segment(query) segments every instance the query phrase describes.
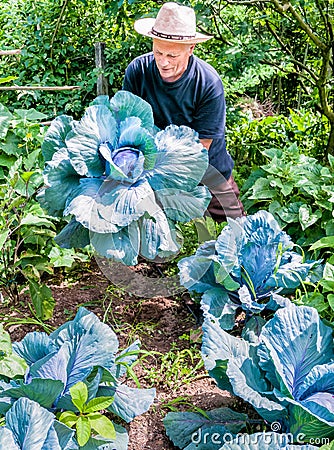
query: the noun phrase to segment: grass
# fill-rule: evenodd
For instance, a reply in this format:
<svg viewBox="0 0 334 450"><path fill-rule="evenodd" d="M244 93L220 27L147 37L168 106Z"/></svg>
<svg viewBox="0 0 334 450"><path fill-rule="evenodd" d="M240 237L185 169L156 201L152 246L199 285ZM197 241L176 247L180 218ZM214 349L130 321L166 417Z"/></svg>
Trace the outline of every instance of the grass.
<svg viewBox="0 0 334 450"><path fill-rule="evenodd" d="M13 307L11 310L11 315L5 314L0 314L0 321L3 325L5 330L14 325L33 325L37 326L42 329L49 334L56 328L44 322L36 317L26 317L26 313L22 313L19 309Z"/></svg>
<svg viewBox="0 0 334 450"><path fill-rule="evenodd" d="M178 348L177 343L173 342L171 346L171 349L165 353L157 352L153 355L149 365L144 361L142 363L142 367L144 371L144 378L149 385L154 386L160 385L177 391L182 385L188 384L200 378L203 378L203 370L204 364L198 346L194 345L189 348L181 349Z"/></svg>
<svg viewBox="0 0 334 450"><path fill-rule="evenodd" d="M178 397L170 400L166 400L162 399L160 403L160 407L162 410L166 410L169 412L179 412L181 408L187 407L187 412L196 412L206 416L206 413L200 408L194 405L188 398L188 396L180 396Z"/></svg>
<svg viewBox="0 0 334 450"><path fill-rule="evenodd" d="M140 312L141 306L145 299L136 299L132 302L128 304L124 303L118 308L114 305L115 299L124 298L125 295L131 298L131 294L126 293L123 289L110 284L107 289L101 305L100 305L104 311L103 316L101 320L111 326L117 335L121 335L126 336L126 346L130 345L135 340L144 336L144 335L149 336L155 332L158 326L154 321L148 320L144 322L135 320ZM124 318L128 315L132 316L131 323L126 322Z"/></svg>

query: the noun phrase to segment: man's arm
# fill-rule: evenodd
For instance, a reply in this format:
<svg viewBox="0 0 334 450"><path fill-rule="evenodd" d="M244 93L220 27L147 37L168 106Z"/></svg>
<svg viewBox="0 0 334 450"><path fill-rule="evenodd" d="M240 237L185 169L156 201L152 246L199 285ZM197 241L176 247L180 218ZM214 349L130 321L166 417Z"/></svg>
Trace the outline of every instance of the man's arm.
<svg viewBox="0 0 334 450"><path fill-rule="evenodd" d="M201 144L202 144L208 151L213 140L211 139L200 139Z"/></svg>

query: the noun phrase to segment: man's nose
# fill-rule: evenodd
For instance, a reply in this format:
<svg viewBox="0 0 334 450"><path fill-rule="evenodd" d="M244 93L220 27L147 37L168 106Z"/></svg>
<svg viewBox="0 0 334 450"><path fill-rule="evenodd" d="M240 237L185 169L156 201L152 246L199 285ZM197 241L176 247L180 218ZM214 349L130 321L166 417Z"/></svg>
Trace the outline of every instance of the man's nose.
<svg viewBox="0 0 334 450"><path fill-rule="evenodd" d="M167 57L161 56L159 58L159 62L160 66L165 67L166 65L167 67L169 63L169 59Z"/></svg>

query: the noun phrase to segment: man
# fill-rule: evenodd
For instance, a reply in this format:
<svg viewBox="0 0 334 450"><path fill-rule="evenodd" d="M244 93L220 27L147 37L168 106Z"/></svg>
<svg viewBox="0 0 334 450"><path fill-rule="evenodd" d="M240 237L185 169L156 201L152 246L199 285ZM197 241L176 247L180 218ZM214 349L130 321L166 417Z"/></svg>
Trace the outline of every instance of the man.
<svg viewBox="0 0 334 450"><path fill-rule="evenodd" d="M226 221L226 217L236 218L244 214L243 206L238 198L239 190L231 174L235 163L226 149L225 140L225 122L226 112L224 91L221 79L215 69L193 54L196 43L204 42L213 37L196 32L196 17L193 9L173 2L168 2L163 4L156 18L147 18L136 20L134 27L137 32L153 39L153 52L135 58L126 69L123 88L142 98L152 106L156 126L162 129L171 124L188 126L198 132L202 145L208 149L210 166L202 181L210 190L213 196L208 208L208 215L218 222Z"/></svg>

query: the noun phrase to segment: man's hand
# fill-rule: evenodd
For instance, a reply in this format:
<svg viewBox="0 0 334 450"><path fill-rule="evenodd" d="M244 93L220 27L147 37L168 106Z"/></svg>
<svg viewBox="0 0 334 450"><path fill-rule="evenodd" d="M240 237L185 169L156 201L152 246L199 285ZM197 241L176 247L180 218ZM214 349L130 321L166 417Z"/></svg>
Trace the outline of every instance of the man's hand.
<svg viewBox="0 0 334 450"><path fill-rule="evenodd" d="M208 151L212 142L212 139L200 139L201 144L202 144Z"/></svg>

